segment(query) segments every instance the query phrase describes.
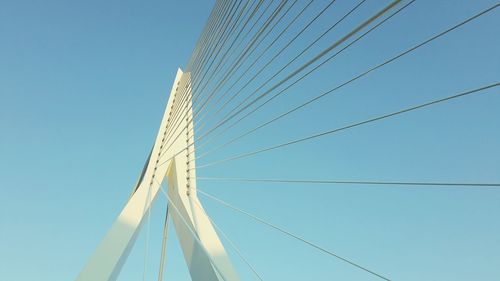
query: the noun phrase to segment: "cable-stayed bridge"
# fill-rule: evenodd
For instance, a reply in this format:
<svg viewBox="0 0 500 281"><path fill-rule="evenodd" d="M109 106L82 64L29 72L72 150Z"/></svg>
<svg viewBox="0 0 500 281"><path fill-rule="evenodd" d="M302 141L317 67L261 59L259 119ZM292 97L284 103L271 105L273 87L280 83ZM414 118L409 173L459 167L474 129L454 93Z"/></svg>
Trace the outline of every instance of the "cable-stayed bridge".
<svg viewBox="0 0 500 281"><path fill-rule="evenodd" d="M325 258L332 258L366 274L367 278L391 280L391 273L382 271L353 257L343 255L302 235L252 213L197 187L198 181L265 184L352 185L387 186L485 188L500 187L499 183L492 182L430 181L417 181L368 179L312 178L305 175L293 179L273 177L237 177L222 175L211 177L197 177L197 170L209 168L303 144L313 145L318 141L356 129L432 108L438 109L440 105L473 96L498 94L499 79L461 88L460 80L456 91L448 92L399 108L338 126L323 128L314 133L287 138L283 141L206 161L212 155L239 143L256 133L320 103L326 103L332 95L341 94L344 89L371 77L416 52L432 49L434 45L485 18L498 16L498 3L477 11L471 11L469 16L437 29L423 39L389 54L385 58L334 84L326 79L313 79L315 86L302 100L290 99L294 104L277 105L279 101L288 99L301 84L348 54L351 49L366 41L380 30L391 26L397 19L404 19L420 1L352 1L337 10L337 1L260 0L246 1L221 0L216 2L186 66L177 71L158 133L143 169L128 201L115 222L77 278L78 281L97 280L116 280L142 228L149 231L151 207L161 196L167 201L158 280L164 280L169 226L174 226L192 280L240 280L239 274L227 252L230 246L258 280L266 280L233 241L214 221L204 208L199 196L223 206L323 254ZM269 116L258 115L265 108L274 108ZM232 130L243 124L247 125L244 130L231 135ZM308 121L295 126L314 126ZM328 280L335 280L335 276L326 276ZM229 137L218 143L222 136ZM146 241L146 256L149 247Z"/></svg>

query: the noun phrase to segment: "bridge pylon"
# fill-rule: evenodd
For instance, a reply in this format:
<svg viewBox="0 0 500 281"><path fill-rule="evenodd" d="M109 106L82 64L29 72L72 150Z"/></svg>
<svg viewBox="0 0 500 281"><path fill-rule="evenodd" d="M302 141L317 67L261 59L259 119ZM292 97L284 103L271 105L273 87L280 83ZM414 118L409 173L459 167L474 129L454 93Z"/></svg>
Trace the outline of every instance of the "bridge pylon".
<svg viewBox="0 0 500 281"><path fill-rule="evenodd" d="M130 198L116 220L79 275L76 281L87 281L116 280L136 239L141 226L158 194L165 195L170 205L169 215L172 219L191 277L193 281L237 281L239 278L218 236L197 195L196 184L195 153L192 102L191 78L189 72L184 73L179 69L176 75L164 115L153 147L139 179ZM168 182L168 191L163 190L162 183L166 178Z"/></svg>

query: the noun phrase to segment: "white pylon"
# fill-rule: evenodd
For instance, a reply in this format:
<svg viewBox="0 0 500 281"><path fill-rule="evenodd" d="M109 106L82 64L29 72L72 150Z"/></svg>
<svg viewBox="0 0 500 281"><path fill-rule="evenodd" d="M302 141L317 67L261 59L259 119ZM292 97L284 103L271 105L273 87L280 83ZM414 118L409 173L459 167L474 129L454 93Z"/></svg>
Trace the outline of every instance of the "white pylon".
<svg viewBox="0 0 500 281"><path fill-rule="evenodd" d="M192 100L190 73L184 73L179 69L177 73L155 143L139 180L133 193L115 222L78 277L76 281L95 281L116 280L123 265L135 241L142 222L159 192L164 178L168 178L168 199L172 207L171 215L191 277L193 281L226 281L239 280L238 276L231 263L219 238L204 210L197 196L194 145L194 135L191 104Z"/></svg>

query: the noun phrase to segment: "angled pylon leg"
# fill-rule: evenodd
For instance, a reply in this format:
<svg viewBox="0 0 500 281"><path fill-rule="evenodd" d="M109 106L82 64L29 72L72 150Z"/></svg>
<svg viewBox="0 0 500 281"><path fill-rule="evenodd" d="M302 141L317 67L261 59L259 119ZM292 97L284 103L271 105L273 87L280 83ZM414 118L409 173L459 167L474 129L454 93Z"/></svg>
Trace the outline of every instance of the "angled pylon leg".
<svg viewBox="0 0 500 281"><path fill-rule="evenodd" d="M194 158L194 145L187 146L193 143L194 139L191 103L191 82L189 73L183 73L179 68L174 83L155 143L135 190L115 222L76 280L85 281L116 280L119 273L134 243L142 222L157 195L164 177L168 177L168 196L177 211L171 211L172 218L191 277L193 281L230 281L239 279L216 232L202 207L196 192L196 178Z"/></svg>

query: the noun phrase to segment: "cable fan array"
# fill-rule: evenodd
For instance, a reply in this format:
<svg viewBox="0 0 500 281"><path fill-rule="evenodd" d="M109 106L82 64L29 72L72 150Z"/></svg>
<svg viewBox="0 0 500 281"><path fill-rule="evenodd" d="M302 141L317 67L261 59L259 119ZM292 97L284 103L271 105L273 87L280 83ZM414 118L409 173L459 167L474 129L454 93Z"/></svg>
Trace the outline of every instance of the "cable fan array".
<svg viewBox="0 0 500 281"><path fill-rule="evenodd" d="M337 84L322 80L316 82L328 86L327 90L315 92L309 97L288 107L282 113L271 109L266 116L262 110L270 108L281 100L288 98L299 85L347 54L355 46L368 43L370 35L391 25L395 19L407 16L419 1L371 1L365 0L342 3L342 14L335 11L340 1L256 0L218 0L215 5L195 46L185 70L191 74L190 94L187 86L179 92L180 103L175 107L171 118L173 126L169 129L164 151L168 150L179 137L187 132L195 135L195 139L171 158L160 157L161 165L195 145L197 154L194 159L200 162L196 168L201 170L281 149L315 141L433 107L455 100L478 95L497 94L500 81L494 81L456 92L447 92L436 98L337 127L328 127L316 133L292 138L282 142L249 150L243 148L237 153L218 158L217 154L275 123L300 113L334 95L342 95L345 88L371 76L423 49L429 49L451 34L458 33L468 25L489 16L498 16L498 3L475 12L457 22L450 22L446 28L437 29L425 39L406 47ZM500 183L482 182L405 181L405 180L313 179L260 178L215 175L197 178L200 182L221 181L280 184L336 185L405 186L435 188L447 187L492 188L500 187ZM379 279L389 280L390 272L383 273L371 268L360 261L347 257L221 199L203 189L198 192L210 200L310 247ZM252 265L244 254L220 227L210 218L214 226L259 280L266 280L256 266ZM165 232L168 231L168 212L179 212L162 185L161 190L167 198L169 207L165 221ZM160 275L162 281L166 252L163 242ZM194 122L194 128L186 128L179 130L185 120ZM240 130L235 130L245 122L253 125ZM260 114L260 118L252 123L252 118ZM191 109L193 113L192 118L187 115ZM211 155L216 160L207 161Z"/></svg>

